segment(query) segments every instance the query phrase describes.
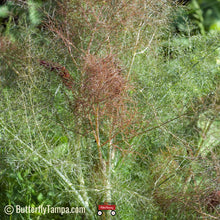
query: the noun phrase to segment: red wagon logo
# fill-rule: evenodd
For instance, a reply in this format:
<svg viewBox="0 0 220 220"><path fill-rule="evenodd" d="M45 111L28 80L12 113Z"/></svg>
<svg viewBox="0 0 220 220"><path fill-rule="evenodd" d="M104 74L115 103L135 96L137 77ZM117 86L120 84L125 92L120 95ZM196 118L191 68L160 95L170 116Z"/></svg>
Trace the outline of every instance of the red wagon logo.
<svg viewBox="0 0 220 220"><path fill-rule="evenodd" d="M103 210L111 210L111 215L114 216L116 215L116 210L115 212L116 206L115 204L105 202L104 204L98 205L98 213L97 213L100 217L103 213Z"/></svg>

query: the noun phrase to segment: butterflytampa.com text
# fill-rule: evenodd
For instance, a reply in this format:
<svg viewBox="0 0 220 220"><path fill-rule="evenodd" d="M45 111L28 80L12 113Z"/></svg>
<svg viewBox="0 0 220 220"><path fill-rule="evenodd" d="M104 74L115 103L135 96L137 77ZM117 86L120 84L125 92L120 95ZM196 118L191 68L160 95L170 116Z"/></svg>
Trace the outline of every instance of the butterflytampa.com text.
<svg viewBox="0 0 220 220"><path fill-rule="evenodd" d="M70 207L72 208L66 207L52 207L51 205L47 205L45 206L41 205L37 207L26 206L22 207L20 205L16 205L15 208L15 212L18 213L41 213L45 215L45 214L50 213L54 213L63 215L64 214L85 213L85 208L83 207Z"/></svg>

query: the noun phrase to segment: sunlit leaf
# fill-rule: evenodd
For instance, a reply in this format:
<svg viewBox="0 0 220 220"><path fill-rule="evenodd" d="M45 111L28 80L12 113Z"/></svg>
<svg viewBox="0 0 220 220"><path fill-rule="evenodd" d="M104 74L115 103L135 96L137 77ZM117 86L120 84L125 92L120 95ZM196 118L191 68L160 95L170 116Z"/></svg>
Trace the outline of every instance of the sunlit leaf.
<svg viewBox="0 0 220 220"><path fill-rule="evenodd" d="M8 17L9 13L9 11L7 6L1 6L0 9L0 18L3 18Z"/></svg>

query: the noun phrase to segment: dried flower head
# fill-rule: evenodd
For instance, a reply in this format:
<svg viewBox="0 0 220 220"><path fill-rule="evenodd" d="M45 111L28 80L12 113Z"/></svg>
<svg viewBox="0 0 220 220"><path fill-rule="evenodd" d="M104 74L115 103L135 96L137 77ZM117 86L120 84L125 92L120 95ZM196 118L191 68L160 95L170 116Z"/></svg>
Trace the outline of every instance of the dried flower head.
<svg viewBox="0 0 220 220"><path fill-rule="evenodd" d="M90 125L92 124L92 120L94 117L100 121L104 120L110 122L114 129L119 127L122 129L123 126L128 126L132 120L131 113L129 105L134 104L128 94L128 93L132 88L122 74L122 70L114 56L109 56L102 58L92 55L87 55L84 59L83 71L83 75L81 85L79 89L79 94L75 101L75 111L76 115L80 116L87 121L90 121Z"/></svg>

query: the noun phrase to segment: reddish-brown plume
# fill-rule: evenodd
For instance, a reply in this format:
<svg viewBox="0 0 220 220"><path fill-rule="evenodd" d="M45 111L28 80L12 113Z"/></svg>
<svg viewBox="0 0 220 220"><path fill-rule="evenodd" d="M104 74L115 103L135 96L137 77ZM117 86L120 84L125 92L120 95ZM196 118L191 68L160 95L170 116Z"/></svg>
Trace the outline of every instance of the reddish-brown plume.
<svg viewBox="0 0 220 220"><path fill-rule="evenodd" d="M77 104L80 109L91 109L95 105L99 105L99 108L104 110L101 114L112 114L113 111L117 111L121 107L125 107L125 104L127 97L126 93L128 89L128 84L121 73L122 71L113 56L109 56L102 58L93 55L89 55L84 58L85 59L82 70L83 74L81 85L79 93L80 95L77 100Z"/></svg>
<svg viewBox="0 0 220 220"><path fill-rule="evenodd" d="M217 207L218 206L220 205L220 191L213 191L213 192L209 194L209 195L206 199L207 209L211 212L213 212Z"/></svg>
<svg viewBox="0 0 220 220"><path fill-rule="evenodd" d="M50 62L44 60L40 60L40 65L41 65L52 71L56 71L61 78L65 86L69 89L73 89L74 83L74 79L73 79L68 71L65 67L60 65L56 63Z"/></svg>
<svg viewBox="0 0 220 220"><path fill-rule="evenodd" d="M84 61L82 64L82 74L80 86L75 100L74 112L77 117L84 120L80 120L80 123L90 123L91 127L95 127L97 125L92 123L97 123L97 119L101 123L107 122L111 124L107 126L115 131L119 130L124 132L131 128L133 123L136 116L136 110L135 103L129 95L129 93L133 88L125 78L121 67L119 63L114 55L109 55L105 57L101 57L89 54L84 57ZM129 131L129 135L133 132Z"/></svg>

